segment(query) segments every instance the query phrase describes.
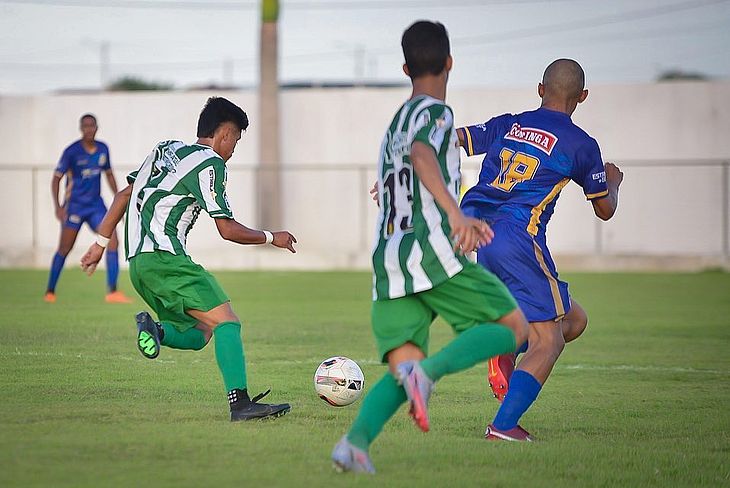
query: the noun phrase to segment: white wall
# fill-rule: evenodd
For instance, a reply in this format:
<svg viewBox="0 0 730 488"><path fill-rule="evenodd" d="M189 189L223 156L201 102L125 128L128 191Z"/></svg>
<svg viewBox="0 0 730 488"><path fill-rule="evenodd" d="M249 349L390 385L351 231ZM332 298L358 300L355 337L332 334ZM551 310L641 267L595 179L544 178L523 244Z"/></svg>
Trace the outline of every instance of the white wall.
<svg viewBox="0 0 730 488"><path fill-rule="evenodd" d="M730 158L730 82L694 82L645 85L598 86L591 89L589 99L579 107L573 119L599 141L605 160L622 164L626 176L616 217L608 223L599 223L576 185L569 185L561 196L548 232L552 252L572 267L610 268L615 262L624 267L642 265L678 267L727 264L728 192L730 175L718 164ZM396 107L409 95L409 88L291 89L281 94L282 197L286 227L300 238L299 253L293 257L272 249L246 248L221 241L211 223L201 217L190 237L190 251L199 262L216 267L257 268L319 268L367 267L375 210L367 195L382 134ZM1 196L0 266L47 266L57 243L59 228L53 216L49 186L52 170L63 148L78 137L77 120L82 113L93 112L99 120L98 138L108 143L118 180L142 161L151 147L160 139L177 138L193 142L198 112L211 92L151 92L21 97L0 97L0 172L6 184ZM244 107L252 122L229 164L229 195L238 219L255 227L257 196L254 178L258 154L257 101L255 92L228 92L221 94ZM535 89L465 89L449 91L448 98L459 124L477 123L504 112L529 110L539 105ZM466 184L475 183L480 159L464 158ZM84 231L68 263L75 262L93 237Z"/></svg>

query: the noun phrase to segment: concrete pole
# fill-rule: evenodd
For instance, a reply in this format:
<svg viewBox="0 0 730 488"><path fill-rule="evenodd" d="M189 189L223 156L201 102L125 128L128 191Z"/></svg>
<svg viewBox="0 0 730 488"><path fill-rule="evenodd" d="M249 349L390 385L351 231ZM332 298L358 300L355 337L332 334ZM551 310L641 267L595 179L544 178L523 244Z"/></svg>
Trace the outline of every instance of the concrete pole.
<svg viewBox="0 0 730 488"><path fill-rule="evenodd" d="M283 223L281 203L280 147L279 142L278 54L278 43L277 24L279 9L279 0L262 0L262 18L260 42L259 122L259 147L258 196L258 222L260 229L281 230Z"/></svg>

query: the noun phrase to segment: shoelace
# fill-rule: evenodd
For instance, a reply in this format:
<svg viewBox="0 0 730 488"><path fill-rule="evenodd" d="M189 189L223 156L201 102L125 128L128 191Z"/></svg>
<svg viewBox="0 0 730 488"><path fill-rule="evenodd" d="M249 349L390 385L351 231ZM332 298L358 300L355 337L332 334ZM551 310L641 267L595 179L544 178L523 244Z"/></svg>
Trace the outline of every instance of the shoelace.
<svg viewBox="0 0 730 488"><path fill-rule="evenodd" d="M257 402L266 396L271 392L271 389L268 389L268 390L253 397L251 400L252 403L256 403Z"/></svg>

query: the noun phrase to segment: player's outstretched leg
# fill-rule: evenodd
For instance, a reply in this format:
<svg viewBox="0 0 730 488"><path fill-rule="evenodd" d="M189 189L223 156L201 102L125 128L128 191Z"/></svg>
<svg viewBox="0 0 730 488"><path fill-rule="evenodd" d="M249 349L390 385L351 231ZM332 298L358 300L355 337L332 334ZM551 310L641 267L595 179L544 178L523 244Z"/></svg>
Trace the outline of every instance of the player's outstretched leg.
<svg viewBox="0 0 730 488"><path fill-rule="evenodd" d="M336 445L332 453L332 459L335 470L339 472L347 472L375 474L375 469L366 450L358 448L348 441L347 436L343 436Z"/></svg>
<svg viewBox="0 0 730 488"><path fill-rule="evenodd" d="M430 427L427 408L429 399L434 387L434 381L429 378L423 370L419 362L415 361L406 361L399 364L396 368L396 377L404 389L410 406L409 413L418 427L424 432L428 432Z"/></svg>
<svg viewBox="0 0 730 488"><path fill-rule="evenodd" d="M159 324L155 322L147 312L143 311L137 314L135 318L136 320L138 333L137 338L137 346L142 355L149 359L154 359L159 355L160 349L160 334L161 330Z"/></svg>

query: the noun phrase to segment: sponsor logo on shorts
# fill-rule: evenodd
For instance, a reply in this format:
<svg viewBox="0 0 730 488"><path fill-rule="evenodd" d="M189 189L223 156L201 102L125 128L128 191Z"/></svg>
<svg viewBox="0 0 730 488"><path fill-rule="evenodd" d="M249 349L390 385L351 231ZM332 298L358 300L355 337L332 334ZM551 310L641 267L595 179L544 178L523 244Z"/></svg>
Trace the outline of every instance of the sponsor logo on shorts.
<svg viewBox="0 0 730 488"><path fill-rule="evenodd" d="M550 155L558 139L554 134L540 129L527 127L521 127L518 123L514 123L509 132L503 137L506 139L526 143L539 149L549 155Z"/></svg>
<svg viewBox="0 0 730 488"><path fill-rule="evenodd" d="M81 217L78 215L70 215L68 218L69 222L76 224L81 223Z"/></svg>

